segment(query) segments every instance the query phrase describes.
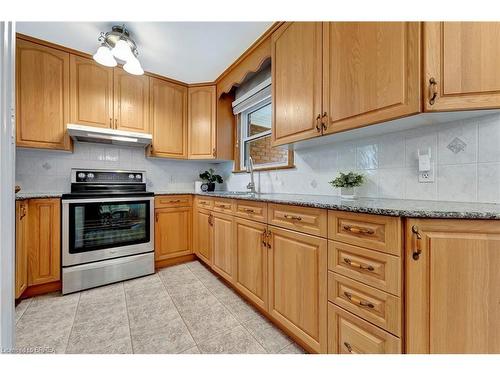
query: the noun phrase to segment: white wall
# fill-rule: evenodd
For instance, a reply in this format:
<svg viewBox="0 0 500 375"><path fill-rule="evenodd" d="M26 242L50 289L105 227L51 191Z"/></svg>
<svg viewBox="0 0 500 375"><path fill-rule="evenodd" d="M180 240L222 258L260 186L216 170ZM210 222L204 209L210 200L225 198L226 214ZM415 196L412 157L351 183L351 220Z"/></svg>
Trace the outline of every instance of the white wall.
<svg viewBox="0 0 500 375"><path fill-rule="evenodd" d="M437 125L428 125L406 131L392 133L374 138L365 138L354 141L329 144L295 151L296 168L292 170L282 170L258 173L256 184L261 192L295 193L329 195L338 195L339 191L328 184L339 171L355 170L363 173L367 178L366 184L358 189L358 196L370 197L500 203L500 114L495 114L484 117ZM429 146L432 151L432 160L435 170L435 183L418 183L416 149L426 150ZM224 166L228 190L244 190L249 178L247 174L230 174L232 164L227 162ZM466 143L465 149L455 154L447 147L456 137Z"/></svg>
<svg viewBox="0 0 500 375"><path fill-rule="evenodd" d="M207 163L196 161L184 161L153 158L146 158L143 148L122 147L84 143L75 143L74 153L29 149L17 149L16 156L16 184L20 185L23 192L70 192L70 168L92 168L146 170L147 186L149 190L153 191L183 189L194 189L194 181L198 178L198 174L211 166Z"/></svg>

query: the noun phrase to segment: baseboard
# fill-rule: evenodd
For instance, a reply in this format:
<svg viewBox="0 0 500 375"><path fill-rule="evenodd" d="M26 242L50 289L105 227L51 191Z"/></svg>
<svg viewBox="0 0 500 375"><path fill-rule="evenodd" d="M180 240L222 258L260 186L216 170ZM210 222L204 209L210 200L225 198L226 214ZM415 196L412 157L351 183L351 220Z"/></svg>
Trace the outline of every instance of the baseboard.
<svg viewBox="0 0 500 375"><path fill-rule="evenodd" d="M44 294L60 291L62 290L62 282L60 281L53 281L55 282L51 282L43 284L30 286L24 291L18 300L20 300Z"/></svg>
<svg viewBox="0 0 500 375"><path fill-rule="evenodd" d="M193 254L187 254L189 255L185 255L173 258L157 261L155 261L155 270L156 270L170 266L187 262L197 259L197 257Z"/></svg>

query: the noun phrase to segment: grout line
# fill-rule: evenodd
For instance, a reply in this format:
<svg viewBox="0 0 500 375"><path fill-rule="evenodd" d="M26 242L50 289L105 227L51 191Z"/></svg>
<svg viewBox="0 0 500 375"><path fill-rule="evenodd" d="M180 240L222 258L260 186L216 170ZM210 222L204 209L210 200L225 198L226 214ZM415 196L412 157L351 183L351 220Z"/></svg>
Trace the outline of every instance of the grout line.
<svg viewBox="0 0 500 375"><path fill-rule="evenodd" d="M250 319L246 321L240 321L235 313L232 312L207 286L189 267L187 267L190 271L204 286L217 300L235 319L238 323L257 343L266 353L270 353L264 347L261 343L248 329L243 323L256 319L257 318ZM224 287L232 291L230 288L225 285L223 281L221 281ZM214 277L217 279L219 278L210 272L212 271L207 270ZM244 301L236 294L242 301L246 303L246 301ZM211 338L220 336L216 335ZM238 328L236 327L230 330ZM229 329L226 333L230 331ZM257 312L259 315L261 314ZM204 340L206 341L210 339Z"/></svg>
<svg viewBox="0 0 500 375"><path fill-rule="evenodd" d="M125 305L125 309L127 317L127 319L129 330L129 336L131 345L132 353L133 355L134 353L134 347L132 338L130 320L128 307L127 300L127 295L126 295L124 282L122 282L122 288L124 296Z"/></svg>
<svg viewBox="0 0 500 375"><path fill-rule="evenodd" d="M18 322L19 322L26 312L30 306L32 301L34 297L27 299L28 303L28 304L22 313L19 317L20 318L17 318L15 323L15 327L17 327Z"/></svg>
<svg viewBox="0 0 500 375"><path fill-rule="evenodd" d="M167 295L171 300L178 314L186 328L193 341L198 349L197 342L194 338L194 337L189 327L181 313L179 308L170 294L161 276L160 276L158 272L157 274ZM186 349L187 350L191 348L193 347Z"/></svg>
<svg viewBox="0 0 500 375"><path fill-rule="evenodd" d="M79 292L77 305L75 309L75 313L74 314L70 331L67 339L66 344L64 351L66 354L69 343L70 338L73 331L74 326L78 310L80 304L81 296L81 292Z"/></svg>

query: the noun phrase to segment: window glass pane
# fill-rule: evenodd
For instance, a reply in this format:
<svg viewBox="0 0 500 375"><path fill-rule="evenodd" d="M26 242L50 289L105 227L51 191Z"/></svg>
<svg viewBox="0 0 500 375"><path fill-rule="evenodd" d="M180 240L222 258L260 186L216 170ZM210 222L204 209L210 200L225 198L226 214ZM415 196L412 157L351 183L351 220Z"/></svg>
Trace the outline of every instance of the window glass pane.
<svg viewBox="0 0 500 375"><path fill-rule="evenodd" d="M247 160L250 155L252 157L255 167L261 167L267 165L286 165L288 162L288 146L271 147L271 135L266 136L245 142L245 160Z"/></svg>
<svg viewBox="0 0 500 375"><path fill-rule="evenodd" d="M248 136L252 136L263 132L271 130L272 106L269 104L256 110L248 114L247 120L248 126Z"/></svg>

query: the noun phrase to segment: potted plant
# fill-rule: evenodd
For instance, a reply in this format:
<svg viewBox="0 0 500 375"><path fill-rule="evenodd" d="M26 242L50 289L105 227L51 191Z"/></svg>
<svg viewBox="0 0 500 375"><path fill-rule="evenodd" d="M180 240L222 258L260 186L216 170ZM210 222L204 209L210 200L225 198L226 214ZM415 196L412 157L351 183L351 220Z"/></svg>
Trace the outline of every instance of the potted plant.
<svg viewBox="0 0 500 375"><path fill-rule="evenodd" d="M364 183L364 176L361 174L353 172L345 173L340 172L336 178L329 182L333 187L341 188L341 197L344 199L354 199L355 195L354 188L360 186Z"/></svg>
<svg viewBox="0 0 500 375"><path fill-rule="evenodd" d="M198 176L206 183L203 183L201 187L202 191L206 191L213 192L215 189L215 183L223 183L223 179L220 175L216 174L214 169L210 168L209 170L202 173Z"/></svg>

